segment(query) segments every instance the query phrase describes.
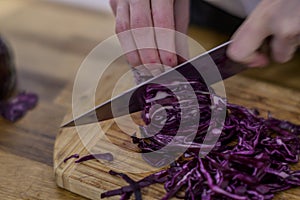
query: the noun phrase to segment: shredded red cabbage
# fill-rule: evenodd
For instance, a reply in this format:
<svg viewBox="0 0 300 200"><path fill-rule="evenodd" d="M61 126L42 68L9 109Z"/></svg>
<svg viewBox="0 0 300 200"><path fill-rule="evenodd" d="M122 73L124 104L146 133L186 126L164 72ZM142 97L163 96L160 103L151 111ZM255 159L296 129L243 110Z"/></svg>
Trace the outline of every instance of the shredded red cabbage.
<svg viewBox="0 0 300 200"><path fill-rule="evenodd" d="M75 161L75 163L80 163L86 161L95 159L99 159L109 161L113 161L114 159L113 155L110 153L100 153L98 154L93 154L85 156L82 157Z"/></svg>
<svg viewBox="0 0 300 200"><path fill-rule="evenodd" d="M38 97L37 95L32 93L28 93L22 92L15 97L10 100L6 101L0 101L0 115L4 118L12 122L14 122L18 120L24 116L27 112L27 111L32 109L36 106L38 101Z"/></svg>
<svg viewBox="0 0 300 200"><path fill-rule="evenodd" d="M6 99L10 97L14 91L16 87L17 81L16 70L13 58L12 51L11 52L9 46L0 36L0 101L4 99Z"/></svg>
<svg viewBox="0 0 300 200"><path fill-rule="evenodd" d="M214 199L227 200L231 199L242 200L265 200L272 199L275 193L300 185L300 171L293 171L289 165L299 161L300 145L300 126L289 122L276 119L269 116L267 119L260 117L257 110L251 110L244 107L228 103L223 99L213 94L209 94L201 82L194 80L187 82L171 83L167 86L177 90L176 96L164 86L155 84L148 86L142 98L145 105L142 117L147 125L141 128L143 138L132 137L134 143L136 143L143 153L144 158L150 165L161 167L171 159L170 152L162 153L158 155L152 154L148 156L148 152L155 152L170 144L175 137L178 143L172 143L175 149L189 146L183 155L171 164L168 168L153 174L137 182L129 182L129 185L121 188L103 193L102 198L118 195L122 195L121 199L129 199L132 194L149 185L159 183L164 184L166 195L161 199L165 200L174 197L194 200L195 199L209 200ZM218 100L218 109L226 109L226 119L219 140L212 150L204 157L198 156L209 126L216 121L211 121L211 97ZM186 142L189 135L190 126L196 126L188 123L193 116L195 111L191 110L189 116L181 116L180 104L189 107L190 99L186 89L186 84L191 84L198 98L200 117L196 137L190 142ZM183 122L186 126L186 138L176 138L176 132L178 128L178 124ZM164 108L153 109L156 104L162 105ZM167 120L161 117L163 112L167 112Z"/></svg>
<svg viewBox="0 0 300 200"><path fill-rule="evenodd" d="M114 159L113 155L110 153L101 153L97 154L91 154L84 156L80 158L79 154L74 154L64 159L64 162L66 162L72 158L76 158L77 160L76 159L75 163L79 163L90 160L99 159L109 161L113 161Z"/></svg>
<svg viewBox="0 0 300 200"><path fill-rule="evenodd" d="M80 158L80 155L78 154L75 154L71 155L63 160L64 164L65 163L69 160L73 158L77 158L76 159Z"/></svg>
<svg viewBox="0 0 300 200"><path fill-rule="evenodd" d="M139 184L137 183L139 182L137 182L132 179L127 175L123 173L119 173L111 170L110 172L109 170L109 174L116 176L119 176L123 178L126 182L130 184L130 187L134 190L131 192L126 192L121 196L121 200L128 200L134 191L135 197L135 199L138 200L142 200L141 188Z"/></svg>

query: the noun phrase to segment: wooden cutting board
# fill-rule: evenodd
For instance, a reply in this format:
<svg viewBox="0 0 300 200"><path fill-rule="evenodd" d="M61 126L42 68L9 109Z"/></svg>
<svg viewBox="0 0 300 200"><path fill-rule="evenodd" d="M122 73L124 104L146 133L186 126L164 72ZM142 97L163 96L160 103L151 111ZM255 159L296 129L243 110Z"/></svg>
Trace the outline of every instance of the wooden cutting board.
<svg viewBox="0 0 300 200"><path fill-rule="evenodd" d="M133 169L142 173L128 173L133 179L137 180L142 178L148 174L143 172L143 170L156 170L149 167L138 155L128 156L125 152L130 155L136 148L132 143L130 137L123 132L131 134L137 131L135 127L131 125L127 118L121 122L122 131L114 121L107 121L100 124L102 128L102 132L100 133L94 125L89 125L83 126L77 130L76 128L71 128L61 129L56 140L54 152L54 166L56 182L61 187L91 199L100 199L100 194L105 191L117 188L121 186L128 185L120 178L112 176L108 174L109 169L122 170ZM241 76L237 76L225 81L226 90L229 102L239 104L251 108L256 108L260 110L262 115L265 116L269 110L274 117L291 121L300 124L300 93L295 91L250 79ZM91 149L95 152L101 153L112 152L115 157L113 162L93 160L78 164L74 164L74 158L65 163L62 161L67 157L73 154L87 155L89 151L83 146L82 140ZM162 185L155 185L143 190L144 199L158 199L164 194ZM296 188L278 194L275 199L286 199L295 200L300 198L300 188ZM70 98L70 89L66 89L62 98ZM99 139L100 134L104 134L108 137L105 139ZM139 121L139 114L132 117ZM300 169L300 164L293 166L296 169ZM116 148L114 144L120 145L122 149ZM70 112L66 118L70 119ZM86 135L81 135L84 131ZM128 159L123 160L124 156ZM115 197L114 199L119 199L119 197Z"/></svg>

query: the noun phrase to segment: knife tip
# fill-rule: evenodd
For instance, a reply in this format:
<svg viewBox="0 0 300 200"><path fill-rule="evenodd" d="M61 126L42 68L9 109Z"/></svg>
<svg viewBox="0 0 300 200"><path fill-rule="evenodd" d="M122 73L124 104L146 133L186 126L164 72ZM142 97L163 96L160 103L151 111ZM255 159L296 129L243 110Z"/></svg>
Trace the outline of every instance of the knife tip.
<svg viewBox="0 0 300 200"><path fill-rule="evenodd" d="M60 128L64 128L73 127L75 126L75 124L73 120L66 123L63 123L60 127Z"/></svg>

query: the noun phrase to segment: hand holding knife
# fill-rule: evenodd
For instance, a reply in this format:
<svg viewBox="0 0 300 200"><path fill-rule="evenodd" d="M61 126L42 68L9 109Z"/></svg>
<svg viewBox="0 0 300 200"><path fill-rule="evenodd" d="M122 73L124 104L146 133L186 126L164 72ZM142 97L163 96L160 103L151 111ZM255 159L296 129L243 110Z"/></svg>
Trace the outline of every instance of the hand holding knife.
<svg viewBox="0 0 300 200"><path fill-rule="evenodd" d="M174 78L179 74L188 79L198 79L202 77L207 85L211 85L219 81L221 81L234 75L246 69L248 67L246 65L239 63L233 61L226 56L226 50L231 41L229 41L200 55L185 62L179 65L174 68L159 75L146 81L127 91L97 106L91 110L64 124L62 127L71 127L77 125L81 125L93 123L102 121L128 114L128 108L130 114L142 110L142 106L137 97L138 93L137 91L144 88L147 84L152 83L160 83L164 81L169 79L170 77ZM208 77L203 77L202 73L203 74L209 74L213 64L215 64L220 75L216 74L212 74ZM132 102L128 105L123 103L125 102ZM96 111L97 118L93 118ZM113 112L112 109L112 104L113 106Z"/></svg>

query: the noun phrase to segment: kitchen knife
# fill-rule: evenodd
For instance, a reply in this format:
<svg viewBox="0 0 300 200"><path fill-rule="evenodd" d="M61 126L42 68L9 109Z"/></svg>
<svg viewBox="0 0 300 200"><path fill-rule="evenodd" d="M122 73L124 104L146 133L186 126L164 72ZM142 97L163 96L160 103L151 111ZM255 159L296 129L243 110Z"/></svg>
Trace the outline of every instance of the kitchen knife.
<svg viewBox="0 0 300 200"><path fill-rule="evenodd" d="M81 125L93 123L107 120L142 110L143 108L142 102L140 102L140 90L143 90L149 83L161 83L166 80L172 78L173 81L177 77L179 78L184 77L187 79L200 79L204 81L206 85L211 85L219 81L223 80L241 72L247 68L245 65L233 61L226 56L226 50L228 46L232 41L229 41L208 51L185 62L177 66L172 69L146 81L123 93L95 107L89 111L62 125L62 127L71 127L77 125ZM216 66L214 71L214 66Z"/></svg>

